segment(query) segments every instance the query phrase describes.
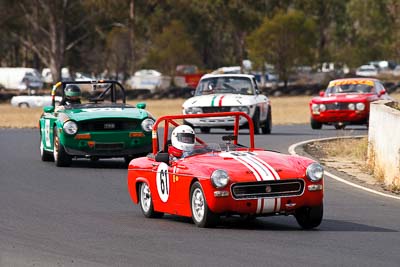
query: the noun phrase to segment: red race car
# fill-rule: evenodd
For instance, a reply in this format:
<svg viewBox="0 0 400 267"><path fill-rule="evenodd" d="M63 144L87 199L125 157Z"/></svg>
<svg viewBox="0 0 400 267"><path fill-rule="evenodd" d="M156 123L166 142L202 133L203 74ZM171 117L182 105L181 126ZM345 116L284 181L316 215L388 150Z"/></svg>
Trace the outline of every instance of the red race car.
<svg viewBox="0 0 400 267"><path fill-rule="evenodd" d="M336 129L344 129L346 125L368 125L370 102L382 99L390 99L383 85L379 80L370 78L349 78L345 79L332 80L329 84L325 92L321 92L319 97L314 97L309 104L311 115L311 129L321 129L323 124L334 125Z"/></svg>
<svg viewBox="0 0 400 267"><path fill-rule="evenodd" d="M291 156L254 147L254 135L252 119L244 112L220 112L212 113L166 116L158 118L153 127L153 152L146 157L133 159L129 164L127 181L130 195L134 203L139 204L145 217L160 217L165 213L191 217L196 225L200 227L211 227L216 225L221 216L241 215L245 218L254 218L258 216L279 215L294 215L300 226L305 229L310 229L320 225L323 215L323 169L321 165L310 159L297 156ZM223 136L221 144L207 143L200 139L188 125L179 126L179 120L191 118L222 117L231 116L234 120L233 134ZM247 119L249 126L248 147L239 144L239 120L242 116ZM184 151L182 156L174 154L175 147L174 140L181 140L185 146L192 142L190 150ZM164 135L161 141L162 145L160 150L157 130L160 125L164 127ZM187 128L176 135L175 131L183 126ZM170 126L175 128L169 138L169 131ZM172 145L168 146L171 137Z"/></svg>

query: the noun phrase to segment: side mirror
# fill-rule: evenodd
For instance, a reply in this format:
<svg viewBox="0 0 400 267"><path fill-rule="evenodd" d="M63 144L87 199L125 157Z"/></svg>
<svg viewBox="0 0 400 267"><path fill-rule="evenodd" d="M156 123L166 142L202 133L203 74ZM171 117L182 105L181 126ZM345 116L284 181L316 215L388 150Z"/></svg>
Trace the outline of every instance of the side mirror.
<svg viewBox="0 0 400 267"><path fill-rule="evenodd" d="M321 90L319 93L319 96L322 97L324 96L325 92Z"/></svg>
<svg viewBox="0 0 400 267"><path fill-rule="evenodd" d="M136 107L139 109L145 109L146 107L146 103L142 102L140 102L136 104Z"/></svg>
<svg viewBox="0 0 400 267"><path fill-rule="evenodd" d="M379 91L378 96L382 96L382 95L386 94L386 90L384 89L383 89Z"/></svg>
<svg viewBox="0 0 400 267"><path fill-rule="evenodd" d="M163 162L167 164L169 164L169 154L164 152L160 152L156 154L155 158L156 162Z"/></svg>
<svg viewBox="0 0 400 267"><path fill-rule="evenodd" d="M43 110L45 113L49 113L54 112L54 107L52 106L45 106L43 109Z"/></svg>

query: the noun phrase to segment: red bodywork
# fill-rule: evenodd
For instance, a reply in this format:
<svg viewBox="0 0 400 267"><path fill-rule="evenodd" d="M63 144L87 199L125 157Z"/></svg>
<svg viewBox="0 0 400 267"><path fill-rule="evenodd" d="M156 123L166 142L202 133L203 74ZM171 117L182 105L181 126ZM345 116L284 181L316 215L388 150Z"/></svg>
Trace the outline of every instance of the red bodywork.
<svg viewBox="0 0 400 267"><path fill-rule="evenodd" d="M323 179L313 183L306 175L306 169L313 161L307 158L287 155L255 148L252 119L246 114L241 112L222 112L218 113L165 116L158 119L153 128L153 153L147 156L135 159L130 162L128 170L128 187L130 195L134 203L138 203L138 194L139 184L144 182L149 185L155 211L191 217L190 200L190 188L194 182L199 181L204 192L209 209L213 212L219 214L263 215L286 214L293 214L297 208L310 207L322 205L323 199ZM207 151L180 159L172 159L168 164L157 162L154 156L159 152L157 126L164 126L163 148L167 142L169 125L178 125L177 120L190 118L213 117L223 117L230 116L235 117L234 131L233 135L238 137L239 133L238 121L240 116L245 117L248 121L250 129L250 144L249 148L240 146L237 139L227 149ZM238 187L242 186L248 190L248 186L256 186L263 183L270 183L286 190L285 195L273 194L266 196L264 191L254 195L249 195L239 196L242 192ZM223 169L230 175L230 181L224 188L216 188L212 183L210 177L216 169ZM168 184L164 182L168 187L168 196L160 191L160 183L156 179L161 179L160 168L167 171ZM206 144L203 140L196 137L198 144ZM288 184L297 184L299 188L292 188Z"/></svg>
<svg viewBox="0 0 400 267"><path fill-rule="evenodd" d="M312 120L324 124L335 124L339 123L348 124L368 124L370 104L372 102L380 99L387 94L383 87L378 80L374 79L358 78L351 79L341 79L332 81L329 83L351 83L355 84L360 83L369 83L373 84L371 92L363 93L345 93L325 94L321 93L321 96L315 97L310 101L309 106ZM355 105L358 103L362 103L365 105L365 109L361 110L357 110L357 108L351 109L348 107L350 103ZM325 105L326 110L313 110L313 105ZM377 88L377 82L382 87L381 89Z"/></svg>

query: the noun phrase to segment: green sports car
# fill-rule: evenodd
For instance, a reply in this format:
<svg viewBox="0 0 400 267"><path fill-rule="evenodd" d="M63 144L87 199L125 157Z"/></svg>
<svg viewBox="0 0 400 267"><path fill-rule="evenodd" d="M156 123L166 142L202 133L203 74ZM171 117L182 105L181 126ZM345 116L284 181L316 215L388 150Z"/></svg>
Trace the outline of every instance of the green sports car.
<svg viewBox="0 0 400 267"><path fill-rule="evenodd" d="M53 100L51 106L44 107L44 111L39 121L40 133L40 154L43 161L54 161L57 166L69 166L74 158L88 158L95 161L100 158L123 157L127 163L134 157L145 155L152 150L152 129L155 119L145 108L146 103L138 103L136 107L126 104L125 89L118 81L98 81L60 82L53 86L52 93ZM55 101L56 94L62 97L62 102Z"/></svg>

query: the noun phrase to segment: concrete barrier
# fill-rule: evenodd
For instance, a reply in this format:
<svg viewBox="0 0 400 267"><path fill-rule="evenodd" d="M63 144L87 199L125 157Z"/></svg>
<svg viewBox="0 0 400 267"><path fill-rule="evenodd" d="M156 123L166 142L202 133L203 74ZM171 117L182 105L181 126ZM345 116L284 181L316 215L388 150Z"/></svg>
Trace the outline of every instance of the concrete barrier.
<svg viewBox="0 0 400 267"><path fill-rule="evenodd" d="M368 165L374 170L374 174L380 181L385 183L388 187L396 188L400 188L400 110L394 108L396 102L384 100L371 103L369 123L368 143Z"/></svg>

